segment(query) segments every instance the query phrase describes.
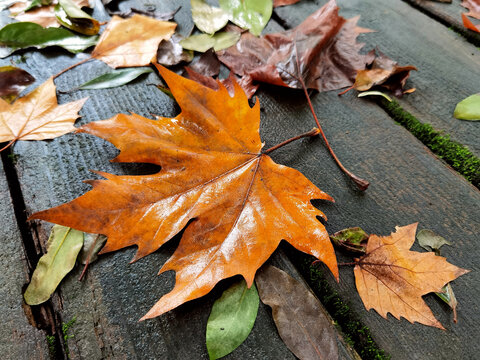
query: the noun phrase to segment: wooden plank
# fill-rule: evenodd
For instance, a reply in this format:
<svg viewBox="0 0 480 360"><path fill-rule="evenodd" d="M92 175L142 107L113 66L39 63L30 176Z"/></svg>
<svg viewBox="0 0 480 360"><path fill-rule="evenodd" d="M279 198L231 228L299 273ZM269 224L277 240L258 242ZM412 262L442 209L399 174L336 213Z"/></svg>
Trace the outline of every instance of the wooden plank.
<svg viewBox="0 0 480 360"><path fill-rule="evenodd" d="M76 319L68 334L75 336L68 340L68 352L71 359L136 358L166 358L170 359L207 358L205 343L205 325L213 302L225 287L217 288L206 297L189 303L158 318L143 322L137 322L158 299L172 288L174 281L173 272L160 276L156 275L160 267L173 252L174 246L170 245L133 264L127 265L134 253L134 249L128 249L106 256L90 267L86 280L81 283L77 281L81 269L74 270L61 285L59 292L60 301L53 301L64 322ZM15 146L15 152L20 155L17 168L28 212L33 212L73 199L89 189L81 180L93 177L87 169L101 169L108 172L136 174L153 170L147 166L116 164L109 164L108 160L114 157L117 151L109 144L95 138L70 134L50 142L22 142ZM154 75L125 87L100 91L77 92L70 95L59 95L59 102L63 103L91 95L81 112L83 118L80 123L108 118L119 112L135 112L149 117L151 113L173 116L177 110L174 102L154 87L145 84L159 79ZM293 359L294 357L279 338L268 307L262 304L253 330L246 342L227 358L258 359ZM36 86L58 71L79 60L82 56L74 57L61 52L44 51L40 52L27 52L27 68L37 79ZM109 70L108 66L100 62L93 62L65 74L56 81L59 90L67 90ZM191 21L187 0L175 19L181 23L180 31L190 31ZM356 358L339 337L340 358L346 360ZM38 229L40 239L46 241L50 225L43 223ZM176 8L178 4L157 4L157 11L167 11ZM289 264L288 259L282 259L281 264ZM126 10L123 2L120 9Z"/></svg>
<svg viewBox="0 0 480 360"><path fill-rule="evenodd" d="M339 0L340 13L348 18L361 14L359 25L378 31L363 35L359 39L367 44L364 48L369 50L378 45L379 50L396 60L402 65L411 64L418 67L419 72L412 72L411 78L407 83L407 88L415 87L417 91L400 99L401 106L422 121L429 123L435 128L451 135L451 138L469 147L476 156L480 156L480 143L478 139L478 123L454 119L453 112L456 104L466 97L477 92L480 81L480 53L477 48L449 29L399 0L378 1L374 0ZM277 8L276 13L290 27L294 27L325 2L316 0L301 2L291 7Z"/></svg>
<svg viewBox="0 0 480 360"><path fill-rule="evenodd" d="M49 353L45 333L32 326L27 318L28 306L23 307L22 287L28 282L27 266L20 232L18 228L14 213L8 185L4 172L3 165L0 161L0 216L2 223L0 230L0 241L2 248L0 255L0 299L0 321L2 325L0 329L0 353L3 359L49 359Z"/></svg>
<svg viewBox="0 0 480 360"><path fill-rule="evenodd" d="M469 41L477 46L480 44L480 34L465 28L462 19L462 13L466 13L468 10L461 6L462 0L454 0L450 3L444 3L428 0L402 0L425 13L429 16L460 33ZM471 21L475 23L475 20Z"/></svg>

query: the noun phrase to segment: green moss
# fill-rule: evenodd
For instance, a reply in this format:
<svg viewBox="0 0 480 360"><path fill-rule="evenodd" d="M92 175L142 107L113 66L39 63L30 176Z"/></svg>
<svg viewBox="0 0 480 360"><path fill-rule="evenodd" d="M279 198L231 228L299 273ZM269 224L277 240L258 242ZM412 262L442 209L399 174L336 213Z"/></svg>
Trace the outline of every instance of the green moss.
<svg viewBox="0 0 480 360"><path fill-rule="evenodd" d="M363 360L386 360L391 358L380 349L373 339L368 328L362 324L350 309L349 305L344 301L340 297L336 291L332 289L325 278L323 271L311 265L315 258L297 254L295 261L312 289L333 318L336 326L344 335L345 341L356 350Z"/></svg>
<svg viewBox="0 0 480 360"><path fill-rule="evenodd" d="M55 359L56 357L56 340L54 335L46 335L46 338L48 346L49 351L49 355L51 359Z"/></svg>
<svg viewBox="0 0 480 360"><path fill-rule="evenodd" d="M76 316L66 323L62 323L62 331L64 343L65 353L68 359L69 358L70 358L69 354L68 341L69 339L74 337L73 333L72 335L71 333L71 329L76 321Z"/></svg>
<svg viewBox="0 0 480 360"><path fill-rule="evenodd" d="M407 129L433 152L447 163L454 169L461 174L476 187L480 189L480 159L473 154L468 148L455 141L449 139L449 135L445 135L435 129L429 124L422 123L410 113L401 108L398 102L395 101L389 102L383 99L379 103L385 111L397 122Z"/></svg>

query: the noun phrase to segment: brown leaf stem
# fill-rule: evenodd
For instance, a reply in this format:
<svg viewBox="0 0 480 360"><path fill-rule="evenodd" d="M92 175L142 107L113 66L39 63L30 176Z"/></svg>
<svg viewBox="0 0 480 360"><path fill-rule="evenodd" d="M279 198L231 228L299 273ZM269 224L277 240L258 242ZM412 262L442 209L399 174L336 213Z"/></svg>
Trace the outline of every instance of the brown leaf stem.
<svg viewBox="0 0 480 360"><path fill-rule="evenodd" d="M272 147L268 149L262 153L267 154L280 148L292 142L305 137L310 137L318 135L321 131L317 128L313 128L313 129L305 133L296 136L284 141L283 142Z"/></svg>
<svg viewBox="0 0 480 360"><path fill-rule="evenodd" d="M100 235L101 234L97 234L96 238L95 238L90 247L89 250L82 273L81 274L79 277L78 281L82 281L83 278L89 265L93 252L95 248L96 243Z"/></svg>
<svg viewBox="0 0 480 360"><path fill-rule="evenodd" d="M295 76L301 85L305 95L311 112L313 116L317 126L328 150L335 161L340 168L357 186L359 190L364 191L368 188L369 182L357 176L351 172L346 169L337 157L330 145L328 141L317 117L315 112L305 83L301 75L298 54L297 46L295 41L296 65L296 69L298 76Z"/></svg>
<svg viewBox="0 0 480 360"><path fill-rule="evenodd" d="M60 71L60 72L53 76L53 80L54 79L66 72L76 67L89 61L93 59L94 58L91 57L84 59Z"/></svg>

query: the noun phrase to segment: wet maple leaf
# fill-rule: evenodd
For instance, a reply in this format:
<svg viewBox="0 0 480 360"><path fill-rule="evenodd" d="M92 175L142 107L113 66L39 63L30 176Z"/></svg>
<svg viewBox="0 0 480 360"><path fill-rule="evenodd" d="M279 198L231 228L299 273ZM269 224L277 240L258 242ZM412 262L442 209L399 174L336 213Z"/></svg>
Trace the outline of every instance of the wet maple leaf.
<svg viewBox="0 0 480 360"><path fill-rule="evenodd" d="M468 272L449 263L444 258L433 253L420 253L409 250L415 240L415 234L418 222L404 227L396 227L396 232L388 236L382 237L375 235L370 235L366 250L366 255L357 260L354 270L357 289L367 310L373 308L386 319L389 312L396 318L404 317L412 323L417 322L430 326L444 329L421 297L426 294L432 292L440 292L445 284Z"/></svg>
<svg viewBox="0 0 480 360"><path fill-rule="evenodd" d="M283 32L266 35L258 38L249 33L244 33L237 44L225 50L217 52L219 59L228 67L237 74L241 76L250 76L253 80L283 86L295 88L303 88L298 78L302 76L307 87L323 91L336 90L353 84L358 69L363 69L370 60L370 56L358 54L363 44L355 42L359 33L370 32L370 30L357 27L358 17L347 20L337 14L339 10L334 0L332 0L307 18L296 28ZM297 69L297 57L301 69Z"/></svg>
<svg viewBox="0 0 480 360"><path fill-rule="evenodd" d="M107 27L101 36L98 43L94 49L91 56L106 63L113 68L124 67L146 66L155 61L158 47L161 41L170 39L174 32L177 24L173 22L160 21L146 16L135 14L131 18L123 19L118 16L113 16Z"/></svg>
<svg viewBox="0 0 480 360"><path fill-rule="evenodd" d="M17 140L41 140L54 138L75 130L74 124L75 120L79 117L78 112L82 107L87 98L64 104L58 105L55 91L55 87L52 77L36 89L27 95L10 104L0 98L0 142L10 141L10 145Z"/></svg>
<svg viewBox="0 0 480 360"><path fill-rule="evenodd" d="M152 163L163 167L159 173L142 176L118 176L100 172L107 180L91 180L92 190L69 203L34 214L31 218L45 220L88 232L105 234L108 238L103 253L134 245L139 246L134 260L152 253L183 229L191 219L195 219L187 227L173 256L165 263L160 272L176 270L176 283L174 289L159 300L143 319L158 316L188 301L206 295L220 280L240 274L251 287L257 269L267 260L283 238L301 251L311 254L325 263L338 279L338 273L334 251L324 227L315 217L325 215L310 204L312 199L332 199L314 185L298 171L275 163L269 156L261 152L262 146L259 134L260 108L258 100L251 109L241 88L236 83L234 95L230 97L225 87L219 83L219 90L213 90L177 75L161 66L157 66L182 110L176 118L160 118L156 121L136 115L117 115L109 120L94 122L82 127L80 131L95 135L112 142L121 152L113 161Z"/></svg>

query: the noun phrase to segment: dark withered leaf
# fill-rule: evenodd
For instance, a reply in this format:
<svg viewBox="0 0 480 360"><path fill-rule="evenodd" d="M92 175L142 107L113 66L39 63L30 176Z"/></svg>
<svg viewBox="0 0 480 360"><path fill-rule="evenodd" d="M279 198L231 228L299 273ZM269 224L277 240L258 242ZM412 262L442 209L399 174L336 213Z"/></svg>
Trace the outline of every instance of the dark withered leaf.
<svg viewBox="0 0 480 360"><path fill-rule="evenodd" d="M358 17L347 20L338 15L338 9L335 0L330 0L327 4L312 14L297 27L288 31L266 35L258 38L249 33L244 33L237 45L226 50L217 52L220 61L240 76L250 75L253 80L263 82L295 88L301 88L299 76L303 77L307 87L323 91L333 90L352 85L358 69L364 69L371 56L358 54L363 44L355 42L357 37L360 33L371 31L357 27ZM301 69L297 69L297 57Z"/></svg>
<svg viewBox="0 0 480 360"><path fill-rule="evenodd" d="M159 46L157 53L157 63L165 66L169 66L176 65L182 62L191 62L194 56L193 51L189 50L184 50L182 46L180 45L180 41L184 39L181 35L175 33L169 40L162 40Z"/></svg>
<svg viewBox="0 0 480 360"><path fill-rule="evenodd" d="M195 61L189 66L192 69L196 72L206 76L215 76L219 74L220 68L220 62L212 49L211 49L204 53Z"/></svg>
<svg viewBox="0 0 480 360"><path fill-rule="evenodd" d="M301 360L320 359L338 359L338 351L335 331L331 322L327 317L318 299L302 284L283 271L275 267L268 265L262 268L256 275L256 282L261 301L272 308L272 314L280 336L289 349Z"/></svg>
<svg viewBox="0 0 480 360"><path fill-rule="evenodd" d="M29 85L35 81L34 77L24 70L13 66L4 66L0 68L0 97L9 103L11 103L17 98L21 91L25 89Z"/></svg>

